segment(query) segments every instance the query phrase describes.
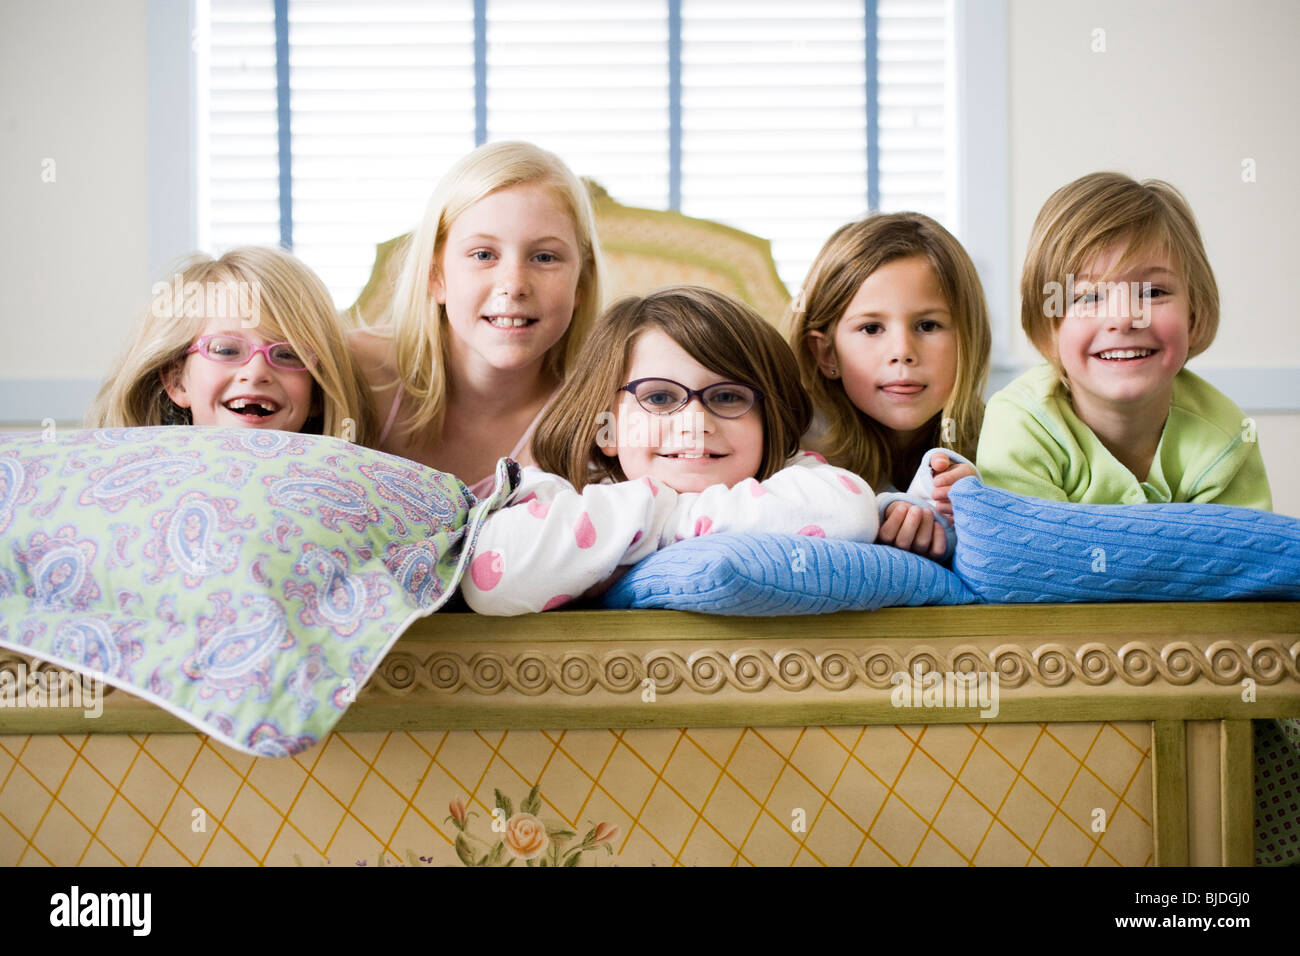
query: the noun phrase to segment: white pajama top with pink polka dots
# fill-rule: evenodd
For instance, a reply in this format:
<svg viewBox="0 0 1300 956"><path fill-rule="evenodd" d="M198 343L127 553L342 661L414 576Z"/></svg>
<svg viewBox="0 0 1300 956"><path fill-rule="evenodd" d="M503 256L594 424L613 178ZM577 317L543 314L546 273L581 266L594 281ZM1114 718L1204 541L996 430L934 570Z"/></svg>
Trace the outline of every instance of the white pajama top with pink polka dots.
<svg viewBox="0 0 1300 956"><path fill-rule="evenodd" d="M514 615L561 607L606 579L621 566L634 564L654 551L690 537L729 532L782 533L874 542L879 527L875 494L859 475L828 464L816 453L803 452L792 458L782 470L761 482L752 477L729 488L721 483L697 493L679 493L653 478L587 485L580 493L564 478L525 466L521 483L504 508L486 518L461 588L471 609L489 615Z"/></svg>

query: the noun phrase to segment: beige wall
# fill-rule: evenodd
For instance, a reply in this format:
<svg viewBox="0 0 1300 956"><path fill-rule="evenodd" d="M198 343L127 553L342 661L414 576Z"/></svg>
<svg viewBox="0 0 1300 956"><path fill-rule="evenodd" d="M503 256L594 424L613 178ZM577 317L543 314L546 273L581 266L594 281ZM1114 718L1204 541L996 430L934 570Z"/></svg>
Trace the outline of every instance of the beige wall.
<svg viewBox="0 0 1300 956"><path fill-rule="evenodd" d="M0 7L0 297L0 379L101 377L120 348L124 331L149 302L147 160L147 0L5 0ZM53 159L54 182L41 180L46 159Z"/></svg>
<svg viewBox="0 0 1300 956"><path fill-rule="evenodd" d="M1214 346L1201 359L1206 366L1300 366L1300 330L1287 281L1300 257L1300 189L1296 188L1295 159L1300 153L1300 127L1295 121L1300 69L1294 45L1300 36L1300 5L1291 0L1244 0L1233 5L1216 0L1010 0L1011 214L1014 262L1022 263L1032 222L1043 201L1057 187L1086 172L1112 168L1139 178L1165 178L1185 193L1197 215L1221 291L1223 328ZM1257 162L1257 182L1243 183L1241 162L1249 157ZM1094 28L1105 30L1106 53L1090 52Z"/></svg>
<svg viewBox="0 0 1300 956"><path fill-rule="evenodd" d="M1300 191L1297 187L1295 159L1300 153L1300 126L1295 122L1300 66L1294 47L1300 35L1300 5L1291 0L1139 0L1009 0L1010 182L1013 275L1007 281L1015 290L1032 222L1043 201L1057 187L1086 172L1111 168L1139 178L1165 178L1186 194L1197 216L1221 293L1221 329L1215 344L1192 367L1300 368L1300 328L1290 282L1300 258ZM1300 468L1300 415L1257 415L1259 436L1278 511L1300 516L1300 492L1280 480ZM1015 322L1018 360L1037 360ZM1256 182L1242 182L1242 160L1255 160ZM1104 30L1105 53L1092 51L1097 29ZM1290 392L1300 400L1300 380Z"/></svg>
<svg viewBox="0 0 1300 956"><path fill-rule="evenodd" d="M1300 488L1287 480L1300 464L1300 414L1282 415L1256 415L1257 431L1273 497L1273 511L1295 517L1300 517Z"/></svg>

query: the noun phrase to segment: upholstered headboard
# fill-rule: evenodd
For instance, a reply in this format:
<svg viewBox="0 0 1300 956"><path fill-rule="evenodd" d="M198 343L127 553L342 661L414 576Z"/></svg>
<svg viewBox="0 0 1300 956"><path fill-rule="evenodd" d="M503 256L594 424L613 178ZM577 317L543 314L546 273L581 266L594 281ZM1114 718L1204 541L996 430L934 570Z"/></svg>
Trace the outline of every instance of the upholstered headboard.
<svg viewBox="0 0 1300 956"><path fill-rule="evenodd" d="M777 272L769 241L716 222L689 217L677 212L622 206L591 180L585 180L593 202L598 234L606 261L605 302L630 294L641 294L663 286L686 283L702 285L734 296L750 305L771 322L777 323L790 297ZM347 309L349 321L373 325L384 322L410 233L380 243L371 275L355 303Z"/></svg>

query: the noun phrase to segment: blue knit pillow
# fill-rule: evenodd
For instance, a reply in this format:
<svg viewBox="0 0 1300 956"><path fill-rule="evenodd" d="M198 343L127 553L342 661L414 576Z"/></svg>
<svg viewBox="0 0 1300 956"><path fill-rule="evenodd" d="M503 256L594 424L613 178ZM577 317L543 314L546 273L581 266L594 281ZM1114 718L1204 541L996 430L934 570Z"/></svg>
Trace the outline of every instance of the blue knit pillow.
<svg viewBox="0 0 1300 956"><path fill-rule="evenodd" d="M654 553L635 565L603 598L607 608L661 608L731 615L761 616L828 613L843 610L870 610L890 606L973 603L974 597L954 574L933 561L894 548L841 540L777 534L717 534L688 539Z"/></svg>
<svg viewBox="0 0 1300 956"><path fill-rule="evenodd" d="M1300 519L1250 509L1203 503L1182 503L1108 506L1058 503L988 487L972 477L960 480L951 490L958 537L953 570L981 600L993 603L1171 601L1206 601L1232 599L1300 600Z"/></svg>

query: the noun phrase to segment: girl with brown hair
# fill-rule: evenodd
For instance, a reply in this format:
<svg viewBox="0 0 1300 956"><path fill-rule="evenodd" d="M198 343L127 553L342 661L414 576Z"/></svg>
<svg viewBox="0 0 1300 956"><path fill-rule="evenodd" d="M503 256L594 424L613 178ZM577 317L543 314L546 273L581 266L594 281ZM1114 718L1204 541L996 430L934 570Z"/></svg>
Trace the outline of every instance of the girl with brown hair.
<svg viewBox="0 0 1300 956"><path fill-rule="evenodd" d="M622 568L675 541L717 532L768 532L873 541L878 527L872 489L859 477L798 449L812 413L792 354L777 331L751 309L720 293L697 287L678 287L615 302L593 330L560 392L538 426L533 448L540 468L527 468L507 507L486 519L462 590L471 608L487 614L516 614L559 607L607 582Z"/></svg>

